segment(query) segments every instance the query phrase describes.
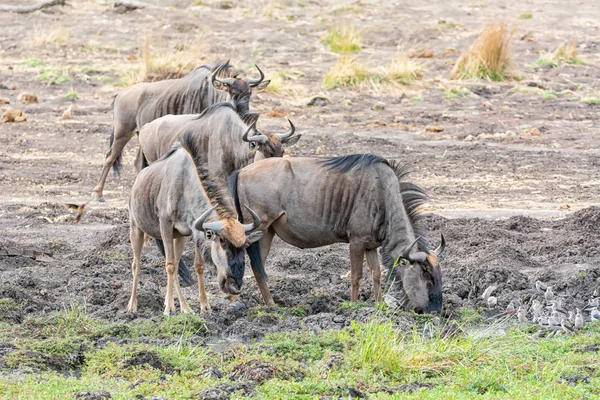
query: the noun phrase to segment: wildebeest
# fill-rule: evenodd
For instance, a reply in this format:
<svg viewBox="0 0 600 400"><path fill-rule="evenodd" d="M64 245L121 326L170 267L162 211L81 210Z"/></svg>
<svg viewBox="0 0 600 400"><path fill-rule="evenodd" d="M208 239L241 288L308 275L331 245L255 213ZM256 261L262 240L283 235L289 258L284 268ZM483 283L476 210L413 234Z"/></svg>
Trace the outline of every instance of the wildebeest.
<svg viewBox="0 0 600 400"><path fill-rule="evenodd" d="M230 103L222 102L211 106L199 115L164 116L144 126L140 133L140 144L142 165L153 162L167 152L170 147L176 139L185 135L189 135L189 140L193 141L196 147L198 162L206 166L213 180L225 186L227 178L233 171L244 167L250 163L256 158L281 157L283 153L282 143L292 144L298 141L301 135L294 135L295 129L293 124L288 120L291 128L287 133L279 134L263 134L254 130L254 124L259 114L245 114L243 118L238 114ZM180 260L179 267L179 273L184 284L192 284L191 276L184 262ZM233 207L234 202L227 193L222 200ZM157 240L157 244L161 250L165 254L161 241ZM262 270L254 268L252 272L262 274ZM244 121L251 123L249 127ZM264 296L271 297L266 292Z"/></svg>
<svg viewBox="0 0 600 400"><path fill-rule="evenodd" d="M174 313L173 286L177 294L182 312L192 312L186 302L175 274L176 268L185 246L187 236L193 235L196 247L194 263L199 285L199 300L202 310L210 310L204 287L203 276L204 262L213 263L217 270L219 286L226 293L237 296L243 283L245 257L244 250L250 243L259 239L263 233L259 231L253 232L259 227L260 219L253 210L247 209L253 219L252 223L244 225L238 221L235 208L225 200L229 198L226 188L211 179L206 166L199 154L199 149L191 134L181 136L180 146L175 146L161 159L141 171L132 188L129 202L130 222L130 236L134 257L132 265L133 281L131 298L128 307L129 312L137 312L137 290L141 266L140 259L144 235L163 240L165 249L165 262L168 278L164 314ZM214 210L219 218L207 223Z"/></svg>
<svg viewBox="0 0 600 400"><path fill-rule="evenodd" d="M224 180L234 171L244 167L256 159L275 157L282 157L284 152L283 145L293 145L300 139L301 135L294 135L295 127L289 119L290 128L288 132L279 134L263 133L256 130L255 125L259 114L246 114L243 118L236 112L234 107L231 103L222 102L211 106L200 114L186 115L166 115L147 124L140 130L139 138L141 151L147 163L151 163L165 154L175 141L179 137L187 132L193 132L195 140L202 141L199 145L207 155L209 172L215 176Z"/></svg>
<svg viewBox="0 0 600 400"><path fill-rule="evenodd" d="M238 204L248 204L261 218L261 230L265 231L263 239L249 247L250 261L261 259L264 266L274 235L299 248L312 248L342 242L350 243L351 281L351 301L357 301L365 255L372 274L374 298L381 300L381 274L377 251L379 247L384 266L391 269L398 260L392 275L402 282L402 288L408 301L407 306L417 312L440 311L442 304L442 277L438 257L446 246L442 235L442 245L432 252L427 249L417 209L426 199L425 193L416 185L402 181L407 174L406 168L378 156L365 154L326 158L273 158L257 162L233 174L229 183L238 211L243 213ZM259 287L266 287L266 282L258 276Z"/></svg>
<svg viewBox="0 0 600 400"><path fill-rule="evenodd" d="M238 110L242 115L248 112L249 97L253 89L259 90L265 88L271 82L264 79L264 73L256 65L261 77L257 79L240 79L236 75L220 78L219 75L230 74L229 61L224 64L220 64L212 70L206 65L198 67L182 78L153 82L147 82L139 83L128 88L117 95L113 101L114 119L114 129L111 135L109 148L105 155L105 159L103 169L97 185L94 189L94 194L97 199L102 200L103 188L111 165L117 175L120 169L120 161L122 150L140 128L155 119L168 114L188 114L199 113L211 105L223 101L233 102L239 98Z"/></svg>

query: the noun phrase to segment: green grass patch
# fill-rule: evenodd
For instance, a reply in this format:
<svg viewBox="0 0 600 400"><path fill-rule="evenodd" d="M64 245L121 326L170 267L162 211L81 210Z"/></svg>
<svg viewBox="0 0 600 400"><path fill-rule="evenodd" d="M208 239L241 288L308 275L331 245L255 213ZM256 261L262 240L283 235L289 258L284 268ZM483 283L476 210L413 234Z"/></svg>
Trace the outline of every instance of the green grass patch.
<svg viewBox="0 0 600 400"><path fill-rule="evenodd" d="M39 59L32 58L30 59L22 60L21 65L25 67L32 68L45 65L45 63L44 61Z"/></svg>
<svg viewBox="0 0 600 400"><path fill-rule="evenodd" d="M600 98L594 97L588 97L586 98L582 98L581 101L587 104L592 104L596 105L600 104Z"/></svg>
<svg viewBox="0 0 600 400"><path fill-rule="evenodd" d="M63 69L61 70L46 68L41 68L38 72L34 79L45 82L49 85L63 84L71 81L71 77L69 75L68 71Z"/></svg>
<svg viewBox="0 0 600 400"><path fill-rule="evenodd" d="M66 100L74 101L75 100L79 99L79 96L77 91L72 88L62 97Z"/></svg>
<svg viewBox="0 0 600 400"><path fill-rule="evenodd" d="M335 27L329 30L323 42L327 47L328 45L330 51L339 53L342 52L356 52L361 50L361 34L356 28L344 25Z"/></svg>
<svg viewBox="0 0 600 400"><path fill-rule="evenodd" d="M530 12L522 12L516 17L521 20L526 20L531 19L533 18L533 14Z"/></svg>

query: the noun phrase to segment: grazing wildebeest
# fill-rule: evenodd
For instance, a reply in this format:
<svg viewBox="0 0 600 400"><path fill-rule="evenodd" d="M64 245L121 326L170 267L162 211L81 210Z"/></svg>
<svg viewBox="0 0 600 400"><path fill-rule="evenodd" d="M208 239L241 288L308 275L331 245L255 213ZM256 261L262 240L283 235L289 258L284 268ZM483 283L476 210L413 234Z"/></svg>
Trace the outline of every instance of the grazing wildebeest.
<svg viewBox="0 0 600 400"><path fill-rule="evenodd" d="M294 135L295 127L289 119L290 131L281 134L261 133L254 128L258 115L249 113L241 117L230 103L222 102L211 106L200 114L184 115L166 115L147 124L141 129L139 134L140 148L146 163L151 163L165 154L175 141L186 132L193 132L195 140L200 141L201 149L207 154L209 172L215 177L223 178L223 183L233 171L244 167L256 159L275 157L282 157L284 152L283 145L293 145L300 139L301 135Z"/></svg>
<svg viewBox="0 0 600 400"><path fill-rule="evenodd" d="M199 161L207 166L212 179L226 186L226 179L232 172L249 164L256 158L282 157L283 153L282 144L295 144L302 135L294 135L295 129L292 123L288 120L291 128L288 132L281 134L263 134L255 131L254 127L258 114L245 114L243 118L235 111L235 107L229 103L223 102L211 106L199 115L184 115L178 116L168 115L145 125L140 132L140 149L142 153L140 157L142 166L152 163L166 153L176 139L188 133L197 147ZM184 262L180 259L178 269L184 285L191 285L193 281ZM160 240L155 241L161 251L165 256L164 246ZM227 201L233 206L233 202L228 197Z"/></svg>
<svg viewBox="0 0 600 400"><path fill-rule="evenodd" d="M101 176L94 190L94 194L98 200L102 200L103 189L110 167L118 174L120 169L120 161L122 150L140 128L155 119L168 114L188 114L199 113L211 105L222 101L235 102L236 98L243 99L238 105L238 110L242 115L248 112L249 96L254 88L258 90L265 88L271 81L264 81L264 73L257 67L261 77L257 79L240 79L235 75L220 79L219 75L230 74L229 62L220 64L212 70L206 65L198 67L185 76L179 79L173 79L156 82L147 82L139 83L128 88L117 95L113 101L114 117L114 129L111 135L109 148L105 155L105 160Z"/></svg>
<svg viewBox="0 0 600 400"><path fill-rule="evenodd" d="M215 265L221 290L232 295L239 294L243 281L245 265L244 249L262 236L262 231L253 232L259 227L260 219L251 209L247 209L253 219L252 223L244 225L238 221L235 208L226 200L230 198L225 188L212 180L206 166L202 161L197 145L190 134L182 135L180 145L174 147L161 159L141 171L132 188L129 202L130 222L130 236L134 257L132 265L133 281L132 292L128 307L129 312L137 312L137 291L141 266L140 258L143 245L144 234L163 241L165 250L165 262L168 278L164 314L174 313L173 286L177 294L182 312L191 312L181 291L175 272L188 236L193 235L196 247L194 264L199 284L199 300L202 310L210 310L204 287L203 276L204 262ZM214 210L218 216L217 220L206 222Z"/></svg>
<svg viewBox="0 0 600 400"><path fill-rule="evenodd" d="M231 175L229 183L239 213L243 212L238 204L248 204L261 218L261 230L265 231L263 238L248 249L251 261L261 259L263 267L268 255L274 235L297 247L312 248L342 242L350 243L351 281L351 301L357 301L365 255L372 274L374 298L381 300L380 269L377 252L379 247L383 264L391 270L397 260L393 273L402 283L402 288L408 301L406 305L417 312L440 311L442 304L442 277L438 259L445 246L443 236L441 246L432 252L427 249L423 230L420 226L418 208L426 199L425 193L416 185L401 181L407 175L406 168L378 156L365 154L329 158L273 158L259 161ZM259 287L267 287L263 277L257 276Z"/></svg>

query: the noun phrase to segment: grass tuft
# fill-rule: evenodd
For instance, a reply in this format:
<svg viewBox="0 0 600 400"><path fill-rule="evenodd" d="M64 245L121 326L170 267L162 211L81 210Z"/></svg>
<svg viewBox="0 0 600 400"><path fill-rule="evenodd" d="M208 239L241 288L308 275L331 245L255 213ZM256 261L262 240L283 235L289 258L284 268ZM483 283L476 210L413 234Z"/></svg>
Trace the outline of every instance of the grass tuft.
<svg viewBox="0 0 600 400"><path fill-rule="evenodd" d="M332 66L323 79L323 85L325 89L332 89L340 87L350 87L355 86L373 77L374 73L366 66L362 64L354 58L343 54L338 60L337 63Z"/></svg>
<svg viewBox="0 0 600 400"><path fill-rule="evenodd" d="M79 97L78 92L71 87L71 89L62 97L66 100L74 101L75 100L79 99Z"/></svg>
<svg viewBox="0 0 600 400"><path fill-rule="evenodd" d="M566 64L583 65L585 63L577 57L577 44L575 40L573 40L568 43L558 47L557 49L552 52L545 52L541 53L539 58L534 63L534 67L545 67L554 68Z"/></svg>
<svg viewBox="0 0 600 400"><path fill-rule="evenodd" d="M533 14L530 12L522 12L516 17L521 20L526 20L531 19L533 18Z"/></svg>
<svg viewBox="0 0 600 400"><path fill-rule="evenodd" d="M361 50L361 33L355 28L351 26L337 26L330 29L326 37L322 42L329 47L330 51L339 53L342 52L356 52Z"/></svg>
<svg viewBox="0 0 600 400"><path fill-rule="evenodd" d="M66 27L57 25L53 25L49 27L44 27L34 22L33 32L29 36L30 44L33 46L41 46L49 44L58 44L63 45L68 43L70 38L70 31Z"/></svg>
<svg viewBox="0 0 600 400"><path fill-rule="evenodd" d="M385 70L382 74L386 80L404 85L410 85L413 81L421 79L423 76L424 68L421 63L413 59L403 57L399 57L392 60Z"/></svg>
<svg viewBox="0 0 600 400"><path fill-rule="evenodd" d="M475 40L471 48L461 54L454 67L450 75L451 79L465 79L480 78L489 79L495 81L502 81L508 77L510 60L510 46L515 30L508 27L507 23L496 23L487 26Z"/></svg>

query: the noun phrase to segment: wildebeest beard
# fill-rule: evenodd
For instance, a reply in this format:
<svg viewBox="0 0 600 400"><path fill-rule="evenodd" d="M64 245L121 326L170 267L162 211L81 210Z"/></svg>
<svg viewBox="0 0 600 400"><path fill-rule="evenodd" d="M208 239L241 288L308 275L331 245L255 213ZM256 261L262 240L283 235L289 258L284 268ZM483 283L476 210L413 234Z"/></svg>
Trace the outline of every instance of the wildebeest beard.
<svg viewBox="0 0 600 400"><path fill-rule="evenodd" d="M233 244L228 243L226 252L227 256L229 270L238 287L241 287L243 283L243 278L245 270L245 254L243 249L237 248L232 245Z"/></svg>

